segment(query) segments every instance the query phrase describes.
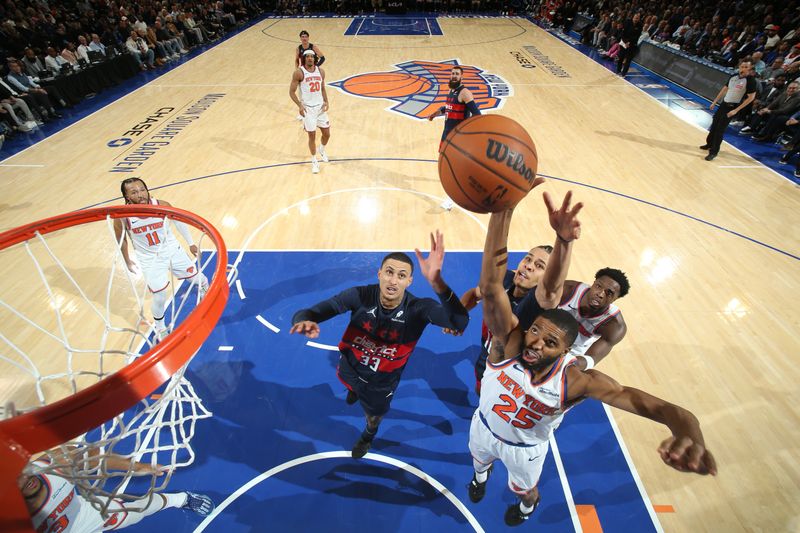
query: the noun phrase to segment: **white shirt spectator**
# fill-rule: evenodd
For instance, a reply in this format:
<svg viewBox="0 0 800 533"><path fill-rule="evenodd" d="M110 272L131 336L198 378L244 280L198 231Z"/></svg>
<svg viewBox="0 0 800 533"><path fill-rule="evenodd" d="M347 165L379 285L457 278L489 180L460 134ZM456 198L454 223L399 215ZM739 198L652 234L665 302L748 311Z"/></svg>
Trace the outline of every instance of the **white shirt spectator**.
<svg viewBox="0 0 800 533"><path fill-rule="evenodd" d="M82 59L86 61L87 63L89 62L88 51L91 49L87 46L82 44L77 47L77 49L76 54L78 58L78 59Z"/></svg>
<svg viewBox="0 0 800 533"><path fill-rule="evenodd" d="M59 55L57 55L54 57L47 55L45 58L45 65L47 69L55 73L60 72L61 66L69 63L68 61Z"/></svg>

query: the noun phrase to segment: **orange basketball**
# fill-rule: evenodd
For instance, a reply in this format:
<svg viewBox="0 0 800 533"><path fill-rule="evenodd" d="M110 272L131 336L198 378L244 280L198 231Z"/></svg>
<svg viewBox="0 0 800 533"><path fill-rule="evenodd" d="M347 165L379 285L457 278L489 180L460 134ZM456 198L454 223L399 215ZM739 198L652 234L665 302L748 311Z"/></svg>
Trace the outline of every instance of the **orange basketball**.
<svg viewBox="0 0 800 533"><path fill-rule="evenodd" d="M419 76L401 72L384 72L382 73L370 73L357 76L347 79L343 85L344 89L356 95L368 97L382 97L386 98L397 97L404 97L427 91L433 86L429 81Z"/></svg>
<svg viewBox="0 0 800 533"><path fill-rule="evenodd" d="M511 208L524 198L533 186L538 164L536 148L530 136L520 124L510 118L498 115L479 115L470 118L459 124L449 133L441 145L438 165L440 180L448 196L461 207L477 213L497 212Z"/></svg>

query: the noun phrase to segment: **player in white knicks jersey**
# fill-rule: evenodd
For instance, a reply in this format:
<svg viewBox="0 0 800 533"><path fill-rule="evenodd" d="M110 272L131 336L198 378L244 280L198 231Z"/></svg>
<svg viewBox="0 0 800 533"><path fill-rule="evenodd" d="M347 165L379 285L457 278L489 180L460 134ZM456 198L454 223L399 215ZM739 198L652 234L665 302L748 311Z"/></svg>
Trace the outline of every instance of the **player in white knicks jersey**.
<svg viewBox="0 0 800 533"><path fill-rule="evenodd" d="M174 235L176 229L189 245L191 253L196 257L198 253L198 249L187 226L181 222L157 217L141 218L131 217L123 219L114 219L114 227L117 240L120 244L122 253L129 270L135 272L135 264L129 254L127 242L130 239L136 252L136 257L144 277L152 296L152 310L156 326L156 335L159 341L167 334L167 328L164 319L171 273L179 279L184 279L197 286L201 297L208 288L208 279L198 270L194 261L188 257ZM144 181L139 177L125 179L121 185L121 191L126 204L155 205L171 206L168 202L152 198Z"/></svg>
<svg viewBox="0 0 800 533"><path fill-rule="evenodd" d="M621 311L613 302L625 296L630 291L630 284L625 273L618 269L607 267L597 271L592 285L572 280L565 281L563 291L564 296L558 307L569 312L579 323L579 334L569 353L577 356L578 367L582 369L591 369L609 354L615 345L622 341L628 330ZM539 304L533 302L526 297L518 306L515 312L524 331L531 324Z"/></svg>
<svg viewBox="0 0 800 533"><path fill-rule="evenodd" d="M469 498L476 503L484 497L489 474L494 460L501 460L509 471L509 486L520 498L519 504L511 505L505 512L505 524L515 527L528 519L540 501L537 485L548 446L548 439L572 405L584 398L594 398L610 405L665 424L673 434L657 448L662 460L668 465L680 471L716 474L716 466L713 456L705 447L698 420L691 412L639 390L623 386L596 370L581 371L568 351L578 334L578 324L569 312L559 309L542 310L524 332L514 314L502 283L508 261L507 242L512 210L491 214L483 256L479 288L483 296L484 320L494 336L481 387L480 404L472 419L469 445L475 471L469 486ZM578 208L553 210L551 201L546 199L550 213L550 221L558 237L541 281L557 295L562 291L570 260L572 242L580 236L580 224L576 217Z"/></svg>
<svg viewBox="0 0 800 533"><path fill-rule="evenodd" d="M327 112L329 107L327 94L325 86L325 73L323 69L316 65L317 57L313 50L307 50L303 53L302 64L294 72L290 86L289 93L292 100L298 107L300 115L304 117L303 124L308 136L308 144L311 155L312 173L319 173L319 166L317 158L316 135L316 129L320 128L322 134L319 152L323 162L328 162L326 146L330 137L330 123ZM296 96L298 87L300 88L301 97Z"/></svg>
<svg viewBox="0 0 800 533"><path fill-rule="evenodd" d="M109 515L105 517L78 493L74 485L68 479L50 471L36 473L37 468L47 467L50 461L47 455L31 463L26 469L30 471L18 476L17 485L22 494L31 517L34 530L40 533L90 533L120 529L130 526L157 512L170 507L188 509L206 517L215 507L212 500L207 496L186 492L155 494L149 502L145 498L128 502L116 498L109 507ZM127 470L131 465L134 471L145 473L156 472L150 464L132 463L119 456L111 455L105 459L107 469Z"/></svg>

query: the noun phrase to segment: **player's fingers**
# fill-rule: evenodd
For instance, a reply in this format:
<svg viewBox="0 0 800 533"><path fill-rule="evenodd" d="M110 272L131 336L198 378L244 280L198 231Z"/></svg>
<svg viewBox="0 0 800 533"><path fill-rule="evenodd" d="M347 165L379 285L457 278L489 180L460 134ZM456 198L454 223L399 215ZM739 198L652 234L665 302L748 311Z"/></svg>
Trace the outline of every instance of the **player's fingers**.
<svg viewBox="0 0 800 533"><path fill-rule="evenodd" d="M569 211L569 207L571 202L572 195L572 191L568 190L563 199L561 209L562 211L567 212Z"/></svg>
<svg viewBox="0 0 800 533"><path fill-rule="evenodd" d="M551 196L546 190L543 194L543 199L545 204L548 211L548 213L552 213L556 211L556 209Z"/></svg>
<svg viewBox="0 0 800 533"><path fill-rule="evenodd" d="M703 458L703 462L709 474L713 475L717 475L717 467L715 459L711 452L706 449Z"/></svg>
<svg viewBox="0 0 800 533"><path fill-rule="evenodd" d="M424 259L421 251L417 248L414 249L415 255L418 261L421 265L424 261Z"/></svg>
<svg viewBox="0 0 800 533"><path fill-rule="evenodd" d="M577 202L579 203L575 204L570 212L570 216L573 217L577 216L578 213L583 209L584 205L582 202Z"/></svg>
<svg viewBox="0 0 800 533"><path fill-rule="evenodd" d="M669 455L669 451L675 439L674 436L670 436L670 437L661 442L658 448L658 453L661 455L662 459L666 459Z"/></svg>
<svg viewBox="0 0 800 533"><path fill-rule="evenodd" d="M686 453L689 448L693 443L693 441L687 437L683 436L675 440L672 445L669 452L672 460L677 461L683 461Z"/></svg>
<svg viewBox="0 0 800 533"><path fill-rule="evenodd" d="M531 188L532 189L540 185L545 182L545 178L537 176L534 180L532 185Z"/></svg>
<svg viewBox="0 0 800 533"><path fill-rule="evenodd" d="M703 446L695 443L687 450L686 459L686 463L689 469L695 472L701 473L705 473L705 466L702 462L703 455L705 450Z"/></svg>

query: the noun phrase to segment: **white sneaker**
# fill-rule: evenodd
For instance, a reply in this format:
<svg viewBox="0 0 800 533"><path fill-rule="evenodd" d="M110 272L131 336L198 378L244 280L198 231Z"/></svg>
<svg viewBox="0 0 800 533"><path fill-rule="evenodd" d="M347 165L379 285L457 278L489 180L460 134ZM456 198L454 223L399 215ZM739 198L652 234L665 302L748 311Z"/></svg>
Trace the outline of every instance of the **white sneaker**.
<svg viewBox="0 0 800 533"><path fill-rule="evenodd" d="M454 203L450 198L446 198L440 205L441 208L447 211L449 211L454 207Z"/></svg>
<svg viewBox="0 0 800 533"><path fill-rule="evenodd" d="M202 300L205 296L208 290L208 285L202 286L204 285L198 285L198 296L199 300Z"/></svg>
<svg viewBox="0 0 800 533"><path fill-rule="evenodd" d="M323 145L320 145L318 152L320 155L323 162L328 163L329 159L326 153L325 149Z"/></svg>
<svg viewBox="0 0 800 533"><path fill-rule="evenodd" d="M320 171L319 165L318 161L314 160L310 163L312 164L311 170L313 174L318 174Z"/></svg>
<svg viewBox="0 0 800 533"><path fill-rule="evenodd" d="M23 132L28 132L35 128L35 123L34 121L33 126L29 125L30 124L29 122L25 122L16 127Z"/></svg>

